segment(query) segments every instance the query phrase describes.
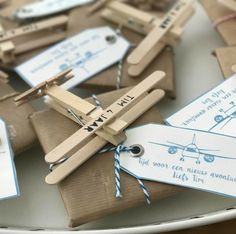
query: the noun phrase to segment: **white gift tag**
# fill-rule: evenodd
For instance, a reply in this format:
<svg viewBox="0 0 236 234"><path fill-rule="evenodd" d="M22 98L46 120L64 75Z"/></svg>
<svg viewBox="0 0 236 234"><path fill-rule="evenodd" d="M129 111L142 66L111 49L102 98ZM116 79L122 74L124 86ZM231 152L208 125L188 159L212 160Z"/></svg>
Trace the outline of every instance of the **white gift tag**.
<svg viewBox="0 0 236 234"><path fill-rule="evenodd" d="M213 132L236 137L236 75L233 75L232 77L222 83L212 90L203 95L170 117L166 119L167 123L173 126L188 128L193 129L197 129L206 131Z"/></svg>
<svg viewBox="0 0 236 234"><path fill-rule="evenodd" d="M115 31L109 27L98 27L100 28L88 29L50 48L44 52L15 68L16 72L31 86L34 87L40 83L54 76L63 70L70 68L73 68L73 73L75 77L66 82L63 87L67 89L71 88L83 82L91 77L121 60L124 57L130 46L129 42L121 36L117 35ZM114 77L110 78L114 80Z"/></svg>
<svg viewBox="0 0 236 234"><path fill-rule="evenodd" d="M17 181L16 172L13 159L13 155L9 139L8 137L8 133L6 125L2 119L0 119L0 200L12 197L18 196L19 194L18 182Z"/></svg>
<svg viewBox="0 0 236 234"><path fill-rule="evenodd" d="M33 3L29 4L28 4L18 9L15 14L16 18L21 19L27 19L32 18L43 17L49 15L54 14L68 10L75 7L94 2L94 0L45 0L39 0Z"/></svg>
<svg viewBox="0 0 236 234"><path fill-rule="evenodd" d="M140 145L144 148L144 154L140 157L135 157L130 153L121 153L121 167L130 174L141 179L156 181L171 184L198 189L220 194L236 197L236 151L235 147L236 143L236 138L207 132L180 128L155 124L149 124L126 131L127 139L124 143L125 146Z"/></svg>

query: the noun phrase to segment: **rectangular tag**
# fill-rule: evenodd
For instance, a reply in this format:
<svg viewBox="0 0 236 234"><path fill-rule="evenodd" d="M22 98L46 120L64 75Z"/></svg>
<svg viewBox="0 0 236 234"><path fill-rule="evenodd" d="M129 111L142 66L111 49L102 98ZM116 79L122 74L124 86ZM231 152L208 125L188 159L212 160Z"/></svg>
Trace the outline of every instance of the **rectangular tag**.
<svg viewBox="0 0 236 234"><path fill-rule="evenodd" d="M0 200L12 197L14 197L19 195L19 190L16 173L15 167L13 159L13 151L12 151L8 136L8 133L6 125L2 119L0 119Z"/></svg>
<svg viewBox="0 0 236 234"><path fill-rule="evenodd" d="M37 0L39 1L35 1L32 3L25 5L17 10L15 13L16 18L21 19L27 19L32 18L41 17L54 14L68 10L72 8L87 4L94 2L94 0L69 0L71 1L65 0Z"/></svg>
<svg viewBox="0 0 236 234"><path fill-rule="evenodd" d="M98 27L100 28L88 29L50 48L44 52L20 65L15 68L16 72L31 86L34 87L40 83L54 76L60 72L69 68L73 68L73 73L75 77L66 82L62 87L69 89L81 83L107 68L119 62L124 57L130 46L129 42L121 36L117 35L115 31L109 27ZM111 77L111 79L115 79L115 77Z"/></svg>
<svg viewBox="0 0 236 234"><path fill-rule="evenodd" d="M171 125L174 126L193 129L197 129L227 135L236 137L236 75L233 75L232 77L222 83L212 90L201 96L179 111L170 117L166 119L166 122Z"/></svg>
<svg viewBox="0 0 236 234"><path fill-rule="evenodd" d="M133 157L131 152L121 153L121 165L124 170L130 174L142 179L156 181L176 185L203 190L219 194L236 197L236 153L235 148L236 142L236 138L208 132L154 124L149 124L126 131L127 139L124 146L141 145L144 149L144 154L140 157Z"/></svg>

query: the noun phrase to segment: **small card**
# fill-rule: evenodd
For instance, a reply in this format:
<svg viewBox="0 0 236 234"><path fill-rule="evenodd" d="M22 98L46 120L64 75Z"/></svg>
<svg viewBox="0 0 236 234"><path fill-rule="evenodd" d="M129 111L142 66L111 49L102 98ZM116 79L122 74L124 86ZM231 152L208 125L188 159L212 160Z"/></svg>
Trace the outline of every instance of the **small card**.
<svg viewBox="0 0 236 234"><path fill-rule="evenodd" d="M144 148L144 154L139 157L135 157L129 152L121 154L121 166L123 170L141 179L156 181L176 185L203 190L219 194L236 197L236 152L235 148L236 142L236 138L208 132L154 124L149 124L126 131L127 139L124 143L125 146L140 145Z"/></svg>
<svg viewBox="0 0 236 234"><path fill-rule="evenodd" d="M0 119L0 186L0 200L12 197L18 196L19 194L19 190L16 173L15 167L13 159L13 151L12 151L8 135L8 133L6 125L2 119Z"/></svg>
<svg viewBox="0 0 236 234"><path fill-rule="evenodd" d="M170 117L166 119L167 123L173 126L182 127L184 128L197 129L217 133L236 137L236 75L233 75L232 77L222 83L212 90L203 95Z"/></svg>
<svg viewBox="0 0 236 234"><path fill-rule="evenodd" d="M93 2L95 0L69 0L71 1L65 0L39 0L32 3L26 5L16 11L15 16L19 19L25 19L32 18L41 17L49 15L54 14L71 9L71 8L79 6Z"/></svg>
<svg viewBox="0 0 236 234"><path fill-rule="evenodd" d="M88 29L50 48L44 52L24 63L15 68L16 72L31 86L34 87L40 83L54 76L65 69L73 68L73 73L75 77L71 79L63 85L64 88L69 89L81 83L107 68L119 62L124 57L130 46L129 42L121 36L116 34L114 30L109 27L98 27L100 28ZM114 77L110 78L114 80Z"/></svg>

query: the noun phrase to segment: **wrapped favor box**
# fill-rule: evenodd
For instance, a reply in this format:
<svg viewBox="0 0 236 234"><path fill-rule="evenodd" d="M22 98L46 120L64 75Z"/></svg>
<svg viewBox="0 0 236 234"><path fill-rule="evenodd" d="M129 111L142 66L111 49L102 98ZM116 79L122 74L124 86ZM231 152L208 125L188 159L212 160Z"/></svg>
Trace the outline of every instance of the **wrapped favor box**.
<svg viewBox="0 0 236 234"><path fill-rule="evenodd" d="M61 195L69 216L71 227L75 227L91 221L97 219L107 216L116 212L120 212L127 209L145 204L145 200L143 192L140 188L136 179L127 174L122 172L121 177L121 183L123 198L118 201L115 197L114 159L113 152L102 154L96 154L60 183L58 185ZM40 142L46 154L50 151L80 128L76 123L53 110L48 110L36 113L30 117ZM180 188L165 184L144 181L145 185L149 191L152 201L161 199L173 195L183 190ZM131 127L152 122L162 123L162 118L155 106L137 120ZM121 90L109 92L98 96L103 108L105 108L127 92L128 89L121 89ZM89 102L94 102L90 98ZM60 133L58 135L58 129L60 129Z"/></svg>

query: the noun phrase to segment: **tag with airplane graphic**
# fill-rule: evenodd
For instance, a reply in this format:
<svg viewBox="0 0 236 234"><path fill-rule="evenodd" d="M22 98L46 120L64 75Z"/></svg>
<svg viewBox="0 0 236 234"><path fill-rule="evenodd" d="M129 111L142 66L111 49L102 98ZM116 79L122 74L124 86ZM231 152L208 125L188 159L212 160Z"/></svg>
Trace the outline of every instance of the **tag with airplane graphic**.
<svg viewBox="0 0 236 234"><path fill-rule="evenodd" d="M0 200L5 199L12 197L18 196L19 195L19 191L15 167L13 159L13 154L8 136L8 133L6 125L4 121L0 118Z"/></svg>
<svg viewBox="0 0 236 234"><path fill-rule="evenodd" d="M107 26L102 27L87 29L78 34L63 41L48 49L42 53L20 65L15 68L16 71L32 88L56 75L60 72L70 68L72 68L74 77L63 84L62 87L68 89L72 88L111 66L119 62L126 54L130 47L130 43L125 38L118 34L111 28Z"/></svg>
<svg viewBox="0 0 236 234"><path fill-rule="evenodd" d="M213 132L236 137L236 74L230 78L225 81L216 87L200 97L173 115L166 119L166 121L169 125L186 128L203 130L206 131Z"/></svg>
<svg viewBox="0 0 236 234"><path fill-rule="evenodd" d="M236 153L235 148L236 142L236 138L208 132L155 124L149 124L131 129L126 131L127 139L123 144L128 147L137 146L142 147L143 154L138 157L129 152L121 153L121 166L124 171L141 179L155 181L197 189L219 194L236 197Z"/></svg>

